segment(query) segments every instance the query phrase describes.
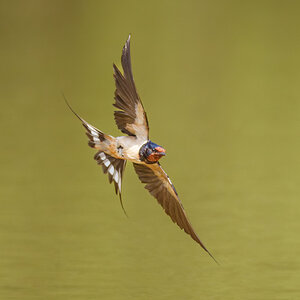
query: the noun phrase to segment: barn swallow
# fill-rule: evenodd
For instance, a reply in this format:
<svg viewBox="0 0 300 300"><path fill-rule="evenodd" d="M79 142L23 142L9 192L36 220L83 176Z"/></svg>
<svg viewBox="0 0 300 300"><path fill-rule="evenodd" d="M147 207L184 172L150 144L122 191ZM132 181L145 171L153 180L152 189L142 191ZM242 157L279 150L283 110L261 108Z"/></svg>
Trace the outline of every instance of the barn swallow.
<svg viewBox="0 0 300 300"><path fill-rule="evenodd" d="M115 64L113 64L114 76L116 89L114 95L115 103L112 105L119 110L114 111L114 118L117 126L126 136L113 137L104 133L81 118L71 107L65 98L65 100L70 109L82 123L86 130L86 134L89 138L88 145L98 151L94 157L97 163L102 166L104 174L108 174L109 183L114 183L116 195L119 195L121 204L124 211L121 194L122 184L122 178L127 161L132 162L135 170L141 182L145 184L145 188L154 196L165 211L176 224L188 234L217 262L201 241L195 232L190 223L173 184L168 176L161 166L159 160L166 155L166 150L161 146L153 142L149 138L149 126L147 116L140 98L137 92L134 81L131 67L130 44L130 35L122 50L121 62L123 70L123 75Z"/></svg>

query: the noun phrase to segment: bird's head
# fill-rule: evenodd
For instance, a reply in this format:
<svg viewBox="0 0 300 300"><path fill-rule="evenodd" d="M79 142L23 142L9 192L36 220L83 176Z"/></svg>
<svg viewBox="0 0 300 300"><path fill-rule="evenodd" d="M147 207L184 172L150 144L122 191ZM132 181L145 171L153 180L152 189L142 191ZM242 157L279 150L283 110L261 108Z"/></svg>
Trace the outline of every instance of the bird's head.
<svg viewBox="0 0 300 300"><path fill-rule="evenodd" d="M154 143L149 140L147 143L146 143L141 147L139 152L141 161L143 161L149 164L152 164L158 162L158 161L161 157L166 155L166 152L164 148Z"/></svg>

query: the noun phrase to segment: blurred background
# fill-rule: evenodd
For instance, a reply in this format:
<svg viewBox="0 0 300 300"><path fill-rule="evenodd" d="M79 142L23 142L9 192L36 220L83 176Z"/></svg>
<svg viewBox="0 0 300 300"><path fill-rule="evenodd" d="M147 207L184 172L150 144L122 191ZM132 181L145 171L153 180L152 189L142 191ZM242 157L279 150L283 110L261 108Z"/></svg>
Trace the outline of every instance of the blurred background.
<svg viewBox="0 0 300 300"><path fill-rule="evenodd" d="M0 102L1 141L0 177L0 299L300 299L299 219L300 173L300 116L300 65L299 4L295 1L0 1ZM174 224L140 183L131 165L127 165L123 185L123 200L130 219L124 216L113 188L93 159L94 151L88 147L83 127L67 108L61 94L62 90L77 113L93 125L112 135L119 135L113 119L113 92L112 62L120 66L121 50L130 32L132 34L131 47L134 78L149 118L151 139L167 149L167 156L162 159L162 165L172 179L194 228L206 246L220 262L220 267L187 235Z"/></svg>

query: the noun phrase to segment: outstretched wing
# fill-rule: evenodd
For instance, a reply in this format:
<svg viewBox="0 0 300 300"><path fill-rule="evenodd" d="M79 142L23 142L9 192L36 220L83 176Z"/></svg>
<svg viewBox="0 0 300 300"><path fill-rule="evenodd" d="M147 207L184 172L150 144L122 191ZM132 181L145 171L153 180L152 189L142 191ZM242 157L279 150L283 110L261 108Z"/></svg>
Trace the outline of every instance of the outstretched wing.
<svg viewBox="0 0 300 300"><path fill-rule="evenodd" d="M168 176L162 168L159 163L155 164L138 164L134 163L134 167L137 174L142 183L146 183L145 188L149 191L151 195L155 197L166 212L176 224L188 234L216 261L200 240L191 225L187 217L182 204L174 187L171 181Z"/></svg>
<svg viewBox="0 0 300 300"><path fill-rule="evenodd" d="M130 35L123 48L121 60L122 65L124 73L122 76L122 74L115 64L113 65L115 82L116 87L115 94L115 102L113 105L120 110L114 112L114 117L117 125L120 130L124 133L132 136L136 136L145 140L148 140L149 132L148 120L141 101L136 90L131 68L130 45Z"/></svg>
<svg viewBox="0 0 300 300"><path fill-rule="evenodd" d="M94 158L100 166L101 164L104 174L108 174L108 178L110 183L114 182L115 190L116 194L119 194L121 205L125 213L126 215L126 213L123 206L121 194L122 182L123 172L125 168L126 164L126 160L123 160L115 158L101 151L99 151L95 154Z"/></svg>

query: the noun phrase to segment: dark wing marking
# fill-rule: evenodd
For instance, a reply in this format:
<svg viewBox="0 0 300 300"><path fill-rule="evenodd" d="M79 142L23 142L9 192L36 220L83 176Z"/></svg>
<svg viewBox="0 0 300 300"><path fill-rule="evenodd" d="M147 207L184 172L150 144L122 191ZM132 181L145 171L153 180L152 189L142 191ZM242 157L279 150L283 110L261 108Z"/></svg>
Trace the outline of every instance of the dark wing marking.
<svg viewBox="0 0 300 300"><path fill-rule="evenodd" d="M130 35L122 51L121 61L124 72L124 76L120 71L115 64L113 64L116 89L115 92L115 102L113 105L120 110L114 112L114 117L117 125L120 130L124 133L129 135L134 136L140 137L144 139L148 139L149 133L149 129L147 117L145 112L141 101L136 90L131 68L130 47Z"/></svg>
<svg viewBox="0 0 300 300"><path fill-rule="evenodd" d="M200 240L191 225L187 217L182 204L174 187L171 181L168 176L162 168L159 163L155 164L138 164L134 163L134 167L137 174L142 183L146 183L145 187L150 193L150 194L156 198L165 211L177 225L193 238L213 259L217 262L212 255L206 248Z"/></svg>
<svg viewBox="0 0 300 300"><path fill-rule="evenodd" d="M122 182L123 173L126 165L126 160L121 160L113 157L101 151L100 151L95 154L94 158L100 166L101 164L104 174L108 174L108 178L110 183L114 182L115 190L116 194L119 194L120 200L121 205L124 212L127 215L123 206L121 194Z"/></svg>

